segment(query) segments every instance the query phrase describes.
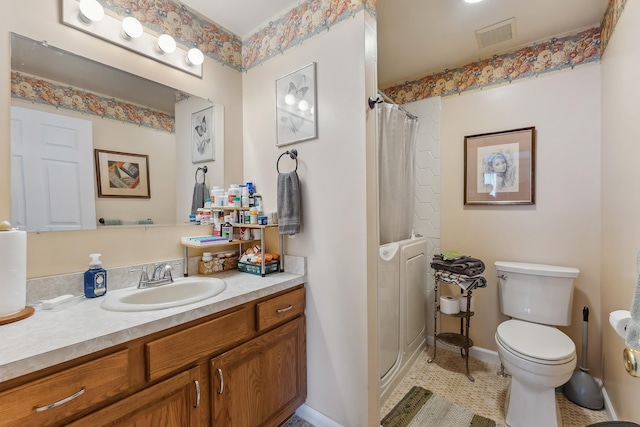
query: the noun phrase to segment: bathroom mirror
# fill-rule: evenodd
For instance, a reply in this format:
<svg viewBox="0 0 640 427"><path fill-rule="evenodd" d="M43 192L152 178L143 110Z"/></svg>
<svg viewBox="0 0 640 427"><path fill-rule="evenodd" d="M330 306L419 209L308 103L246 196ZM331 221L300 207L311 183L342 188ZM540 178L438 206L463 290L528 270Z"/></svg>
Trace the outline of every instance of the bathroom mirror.
<svg viewBox="0 0 640 427"><path fill-rule="evenodd" d="M191 150L193 114L213 107L212 119L220 122L220 130L211 134L216 160L206 163L210 172L224 165L222 142L223 107L212 102L177 90L31 39L11 33L12 135L11 187L12 191L12 223L28 231L66 231L120 225L173 225L188 222L188 207L178 207L176 201L191 196L194 182L177 189L177 170L196 170L201 164L178 164L179 150ZM150 198L124 197L100 197L96 185L97 177L94 165L94 150L121 153L111 155L110 164L117 165L119 160L147 159L140 169L149 176L148 183ZM85 148L82 159L74 162L84 167L70 166L68 159L51 158L50 153L40 147L33 149L21 148L20 140L27 139L24 130L33 127L22 120L46 120L50 143L68 153L81 133L75 129L76 124L89 126L89 141L81 144ZM112 185L137 185L138 173L125 165L103 174L120 179ZM26 112L27 118L17 114ZM213 176L224 176L219 171Z"/></svg>

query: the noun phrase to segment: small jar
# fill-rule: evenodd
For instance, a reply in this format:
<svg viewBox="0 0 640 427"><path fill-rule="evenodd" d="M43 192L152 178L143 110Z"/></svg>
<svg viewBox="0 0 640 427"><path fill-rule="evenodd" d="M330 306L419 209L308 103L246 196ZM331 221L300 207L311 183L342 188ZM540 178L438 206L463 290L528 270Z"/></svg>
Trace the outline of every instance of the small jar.
<svg viewBox="0 0 640 427"><path fill-rule="evenodd" d="M211 224L212 222L212 213L211 209L206 209L206 208L202 210L201 217L201 224Z"/></svg>
<svg viewBox="0 0 640 427"><path fill-rule="evenodd" d="M257 209L253 208L250 211L250 224L257 224L258 222L258 213Z"/></svg>
<svg viewBox="0 0 640 427"><path fill-rule="evenodd" d="M208 262L212 260L213 259L212 254L211 252L204 252L202 256L202 261L204 262Z"/></svg>

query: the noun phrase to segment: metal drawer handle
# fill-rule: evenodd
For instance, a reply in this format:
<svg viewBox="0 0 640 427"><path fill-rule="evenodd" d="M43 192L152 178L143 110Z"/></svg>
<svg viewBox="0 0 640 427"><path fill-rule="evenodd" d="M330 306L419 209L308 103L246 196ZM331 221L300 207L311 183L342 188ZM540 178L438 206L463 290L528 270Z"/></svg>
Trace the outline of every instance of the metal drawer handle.
<svg viewBox="0 0 640 427"><path fill-rule="evenodd" d="M72 395L68 397L48 405L43 406L34 408L36 412L40 412L57 407L70 401L73 400L78 397L85 393L86 389L84 386L81 390Z"/></svg>
<svg viewBox="0 0 640 427"><path fill-rule="evenodd" d="M279 309L276 310L277 313L281 313L291 310L293 307L293 305L289 305L289 306L285 308Z"/></svg>
<svg viewBox="0 0 640 427"><path fill-rule="evenodd" d="M220 387L218 391L218 394L222 394L224 389L224 380L222 370L219 368L217 368L217 370L219 377L220 383Z"/></svg>
<svg viewBox="0 0 640 427"><path fill-rule="evenodd" d="M194 404L194 408L198 408L200 405L201 398L201 394L199 382L200 381L196 380L194 382L196 393L196 403Z"/></svg>

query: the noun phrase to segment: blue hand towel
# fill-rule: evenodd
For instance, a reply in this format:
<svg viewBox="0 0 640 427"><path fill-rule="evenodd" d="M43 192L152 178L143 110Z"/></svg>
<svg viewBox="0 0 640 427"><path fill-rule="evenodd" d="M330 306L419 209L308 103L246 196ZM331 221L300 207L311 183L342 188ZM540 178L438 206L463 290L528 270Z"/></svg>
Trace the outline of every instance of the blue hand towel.
<svg viewBox="0 0 640 427"><path fill-rule="evenodd" d="M279 234L293 235L300 232L301 224L301 207L300 188L298 178L296 171L285 173L279 173L277 183L277 207Z"/></svg>

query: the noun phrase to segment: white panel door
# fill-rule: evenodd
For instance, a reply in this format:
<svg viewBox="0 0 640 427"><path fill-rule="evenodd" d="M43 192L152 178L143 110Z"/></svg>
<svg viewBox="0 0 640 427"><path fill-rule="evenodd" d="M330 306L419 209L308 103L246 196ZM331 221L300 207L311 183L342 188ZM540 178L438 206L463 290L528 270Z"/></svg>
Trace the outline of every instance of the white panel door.
<svg viewBox="0 0 640 427"><path fill-rule="evenodd" d="M92 123L90 121L19 107L11 107L12 191L12 220L15 225L30 231L76 230L96 228L95 211L95 197L93 171Z"/></svg>

